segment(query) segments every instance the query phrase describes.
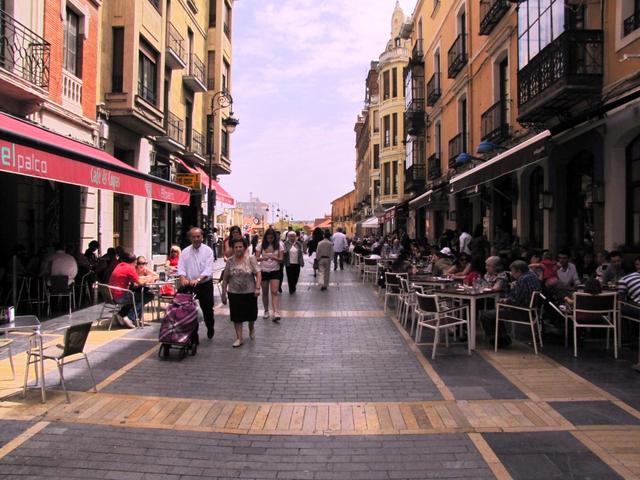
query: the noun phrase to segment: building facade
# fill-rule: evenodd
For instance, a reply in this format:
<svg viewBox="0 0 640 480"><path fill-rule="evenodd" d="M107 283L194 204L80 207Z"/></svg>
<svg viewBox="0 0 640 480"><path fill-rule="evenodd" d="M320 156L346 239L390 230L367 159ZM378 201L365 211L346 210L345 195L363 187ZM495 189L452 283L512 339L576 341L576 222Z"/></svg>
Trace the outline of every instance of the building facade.
<svg viewBox="0 0 640 480"><path fill-rule="evenodd" d="M353 214L356 203L356 191L352 190L344 195L332 201L331 226L334 232L338 228L342 228L343 232L349 237L353 236L355 232L355 223L353 219Z"/></svg>

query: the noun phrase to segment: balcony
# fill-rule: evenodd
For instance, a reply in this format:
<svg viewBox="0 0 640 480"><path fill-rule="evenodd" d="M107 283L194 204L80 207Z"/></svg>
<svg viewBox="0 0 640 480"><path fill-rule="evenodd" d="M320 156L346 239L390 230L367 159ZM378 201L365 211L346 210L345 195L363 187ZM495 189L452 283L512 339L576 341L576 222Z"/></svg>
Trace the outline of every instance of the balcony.
<svg viewBox="0 0 640 480"><path fill-rule="evenodd" d="M406 133L411 136L418 136L424 133L425 127L425 120L424 99L420 99L414 98L407 106L405 111L404 118Z"/></svg>
<svg viewBox="0 0 640 480"><path fill-rule="evenodd" d="M440 73L438 72L433 74L433 75L427 84L427 106L433 106L441 96L440 77Z"/></svg>
<svg viewBox="0 0 640 480"><path fill-rule="evenodd" d="M479 31L480 35L489 35L494 28L509 10L510 8L510 4L508 0L481 0L480 5L480 29Z"/></svg>
<svg viewBox="0 0 640 480"><path fill-rule="evenodd" d="M419 38L415 40L415 44L412 50L411 59L412 64L424 64L423 38Z"/></svg>
<svg viewBox="0 0 640 480"><path fill-rule="evenodd" d="M448 52L448 78L455 78L458 74L468 62L466 47L466 34L459 34Z"/></svg>
<svg viewBox="0 0 640 480"><path fill-rule="evenodd" d="M554 117L570 113L583 100L599 95L602 89L603 77L603 30L570 30L563 33L543 49L518 72L518 88L519 122L542 123Z"/></svg>
<svg viewBox="0 0 640 480"><path fill-rule="evenodd" d="M189 57L188 73L183 76L183 81L186 87L190 89L193 93L204 92L207 90L205 80L205 68L204 64L197 55L192 53Z"/></svg>
<svg viewBox="0 0 640 480"><path fill-rule="evenodd" d="M410 193L419 194L424 192L426 187L426 168L425 164L414 164L407 168L405 172L405 183L404 188L406 193Z"/></svg>
<svg viewBox="0 0 640 480"><path fill-rule="evenodd" d="M109 92L105 93L105 103L111 120L136 133L141 135L160 136L165 135L164 124L165 113L156 106L157 95L155 91L152 87L141 82L137 82L130 85L122 85L124 91L120 92Z"/></svg>
<svg viewBox="0 0 640 480"><path fill-rule="evenodd" d="M184 149L184 130L183 121L177 116L170 112L166 113L164 126L166 131L166 135L158 137L157 136L156 143L164 149L171 153L175 153Z"/></svg>
<svg viewBox="0 0 640 480"><path fill-rule="evenodd" d="M51 47L49 43L33 31L19 22L6 12L0 10L0 100L4 108L21 115L31 113L38 110L40 105L45 98L49 85ZM16 108L7 108L15 105Z"/></svg>
<svg viewBox="0 0 640 480"><path fill-rule="evenodd" d="M185 41L176 28L172 23L168 22L167 27L166 58L165 62L167 67L171 69L182 69L186 68L187 64L185 60Z"/></svg>
<svg viewBox="0 0 640 480"><path fill-rule="evenodd" d="M427 163L427 169L428 167L427 175L427 179L432 182L438 180L442 175L440 159L440 153L434 153L428 158Z"/></svg>
<svg viewBox="0 0 640 480"><path fill-rule="evenodd" d="M633 14L624 20L623 25L623 35L626 36L630 34L636 30L640 28L640 10L636 10Z"/></svg>
<svg viewBox="0 0 640 480"><path fill-rule="evenodd" d="M501 99L484 112L481 116L481 135L483 141L502 142L510 136L510 127L507 120L507 99Z"/></svg>
<svg viewBox="0 0 640 480"><path fill-rule="evenodd" d="M460 133L453 137L449 142L449 168L456 168L456 160L458 156L462 153L466 151L466 133Z"/></svg>
<svg viewBox="0 0 640 480"><path fill-rule="evenodd" d="M187 138L187 142L185 150L184 158L191 160L200 164L206 163L205 155L204 142L204 136L199 132L193 129L191 133L191 139Z"/></svg>
<svg viewBox="0 0 640 480"><path fill-rule="evenodd" d="M65 107L72 111L81 115L82 113L82 90L83 84L82 80L77 77L63 68L62 71L62 102Z"/></svg>
<svg viewBox="0 0 640 480"><path fill-rule="evenodd" d="M227 175L231 174L231 164L230 160L226 157L219 158L219 156L217 156L213 159L213 163L212 167L214 175Z"/></svg>

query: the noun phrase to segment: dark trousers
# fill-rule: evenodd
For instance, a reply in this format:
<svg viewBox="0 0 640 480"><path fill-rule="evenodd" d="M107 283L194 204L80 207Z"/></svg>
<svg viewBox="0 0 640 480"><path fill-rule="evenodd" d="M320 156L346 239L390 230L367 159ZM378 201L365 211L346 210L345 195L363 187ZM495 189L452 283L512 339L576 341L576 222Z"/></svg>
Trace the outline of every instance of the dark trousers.
<svg viewBox="0 0 640 480"><path fill-rule="evenodd" d="M197 285L193 290L200 304L203 314L205 324L208 330L214 330L214 313L213 315L214 300L213 281L208 281Z"/></svg>
<svg viewBox="0 0 640 480"><path fill-rule="evenodd" d="M299 279L300 271L300 265L296 264L292 264L285 267L286 271L289 289L289 294L295 293L297 284Z"/></svg>
<svg viewBox="0 0 640 480"><path fill-rule="evenodd" d="M483 328L486 338L492 341L495 337L496 310L486 310L481 312L479 318ZM505 322L500 322L498 335L500 340L505 340L508 336L506 327Z"/></svg>
<svg viewBox="0 0 640 480"><path fill-rule="evenodd" d="M343 270L344 268L344 256L345 252L334 252L334 270L337 270L338 266L338 260L339 258L340 269Z"/></svg>

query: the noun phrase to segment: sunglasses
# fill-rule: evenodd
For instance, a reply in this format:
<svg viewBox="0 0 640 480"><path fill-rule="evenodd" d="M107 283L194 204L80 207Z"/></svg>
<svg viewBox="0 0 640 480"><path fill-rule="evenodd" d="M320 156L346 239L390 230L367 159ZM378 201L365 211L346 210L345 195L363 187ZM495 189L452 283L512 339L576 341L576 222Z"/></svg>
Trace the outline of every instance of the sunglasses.
<svg viewBox="0 0 640 480"><path fill-rule="evenodd" d="M149 263L145 262L138 262L137 265L144 266L142 265L146 265Z"/></svg>

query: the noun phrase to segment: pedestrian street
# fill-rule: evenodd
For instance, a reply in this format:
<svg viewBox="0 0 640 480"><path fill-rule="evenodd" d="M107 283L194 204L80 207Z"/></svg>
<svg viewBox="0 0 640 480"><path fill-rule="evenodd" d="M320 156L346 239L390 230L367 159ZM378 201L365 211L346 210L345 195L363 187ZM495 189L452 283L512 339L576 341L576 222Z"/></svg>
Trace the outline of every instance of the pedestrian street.
<svg viewBox="0 0 640 480"><path fill-rule="evenodd" d="M53 363L46 368L47 402L41 404L38 390L29 390L23 400L21 390L25 360L24 343L17 343L13 353L17 379L12 381L8 358L0 358L0 478L165 479L406 479L413 478L587 479L638 478L640 474L640 381L625 360L616 361L602 349L585 346L576 360L562 346L547 342L539 355L517 337L511 347L494 352L484 340L479 326L477 349L468 357L466 343L440 344L435 361L431 359L431 345L416 346L408 331L396 321L393 305L385 314L382 297L374 286L362 283L356 271L346 264L344 271L332 271L328 291L319 291L310 265L303 269L296 294L290 296L283 287L280 323L258 317L255 340L248 340L239 348L231 348L235 333L216 290L216 334L210 341L202 333L197 355L163 360L158 357L158 321L142 329L114 329L93 325L86 349L97 381L98 393L93 393L90 375L82 361L65 367L65 379L72 403L66 404ZM43 323L45 345L58 343L66 317ZM88 321L97 316L99 305L73 313L73 322Z"/></svg>

